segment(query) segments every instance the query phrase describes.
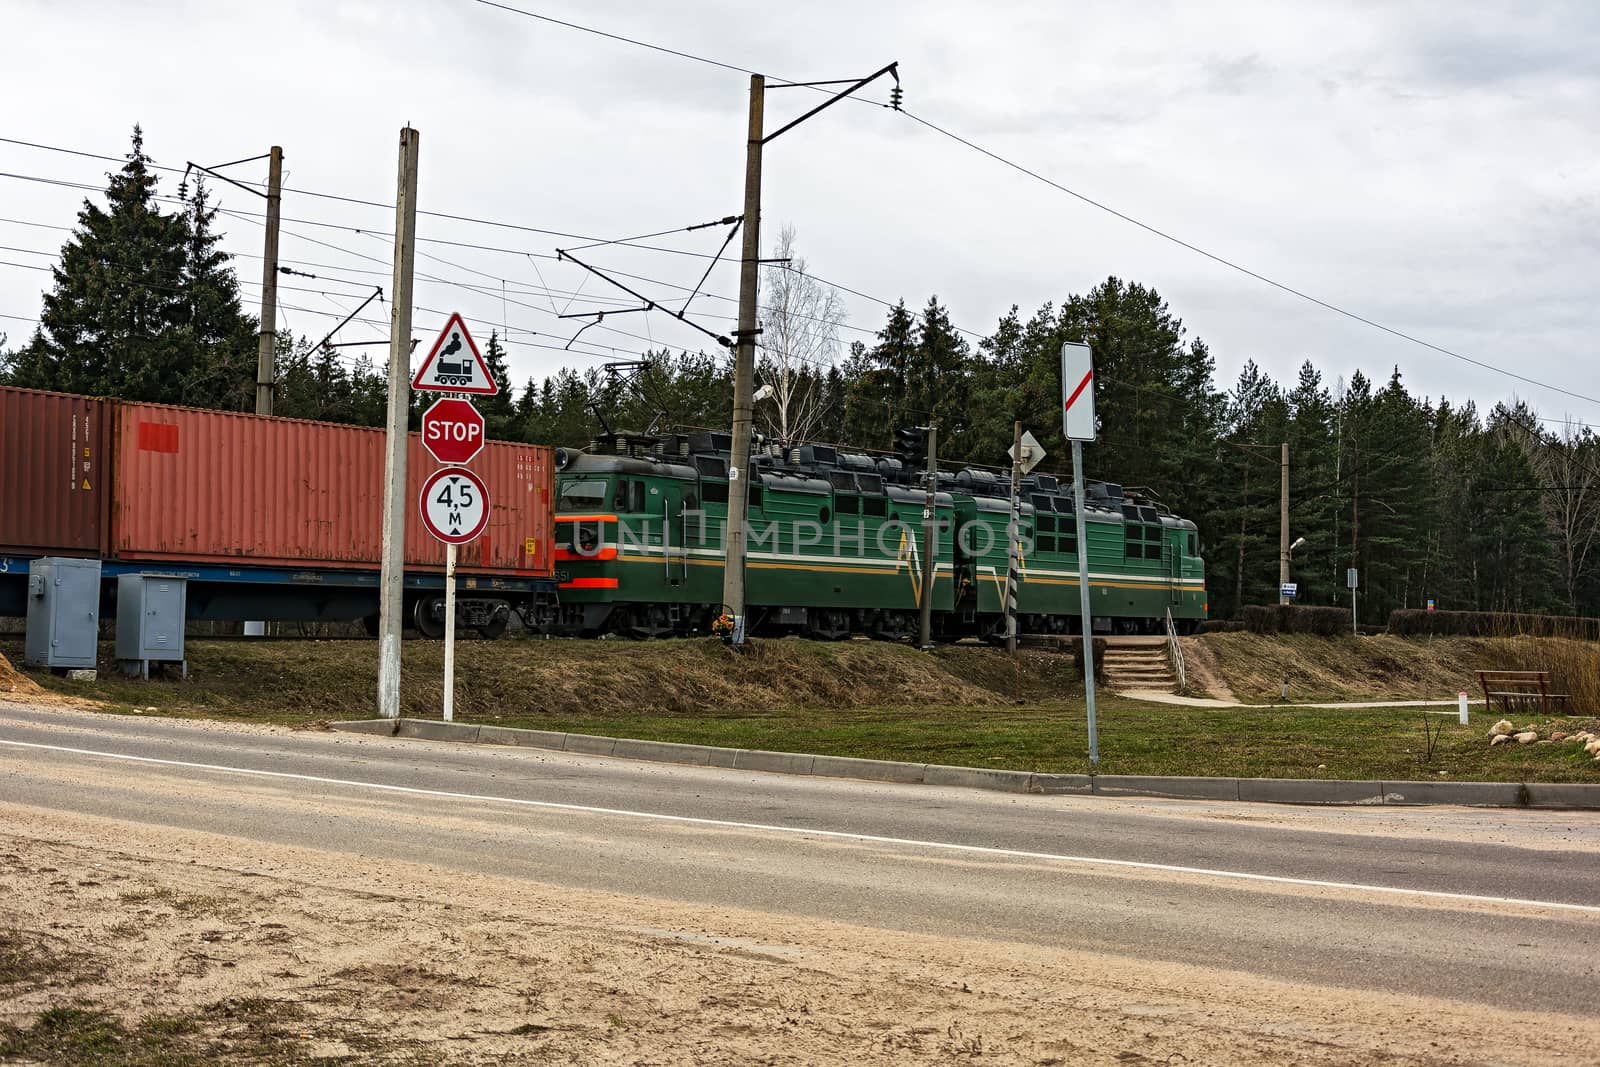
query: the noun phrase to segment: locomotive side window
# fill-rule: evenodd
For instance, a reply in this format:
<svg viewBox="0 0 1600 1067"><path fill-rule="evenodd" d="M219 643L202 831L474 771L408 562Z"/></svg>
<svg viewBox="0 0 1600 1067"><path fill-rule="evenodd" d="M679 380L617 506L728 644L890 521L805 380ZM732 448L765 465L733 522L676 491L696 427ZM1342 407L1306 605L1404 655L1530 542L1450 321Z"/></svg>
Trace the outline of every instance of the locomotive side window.
<svg viewBox="0 0 1600 1067"><path fill-rule="evenodd" d="M643 513L647 511L646 492L646 484L640 480L633 480L631 484L631 511L635 513Z"/></svg>
<svg viewBox="0 0 1600 1067"><path fill-rule="evenodd" d="M887 499L882 496L867 496L862 498L862 514L877 517L887 517Z"/></svg>
<svg viewBox="0 0 1600 1067"><path fill-rule="evenodd" d="M1147 559L1160 560L1162 556L1161 545L1163 528L1158 525L1153 526L1135 522L1126 522L1125 527L1125 559Z"/></svg>

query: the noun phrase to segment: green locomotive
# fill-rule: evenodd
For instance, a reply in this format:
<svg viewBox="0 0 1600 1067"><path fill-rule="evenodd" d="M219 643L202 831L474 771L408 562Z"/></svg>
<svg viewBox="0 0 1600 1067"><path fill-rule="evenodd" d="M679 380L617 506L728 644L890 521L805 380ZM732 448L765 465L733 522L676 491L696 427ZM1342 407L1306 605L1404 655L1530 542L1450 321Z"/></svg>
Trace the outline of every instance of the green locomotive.
<svg viewBox="0 0 1600 1067"><path fill-rule="evenodd" d="M715 433L659 436L618 433L602 437L585 453L557 449L556 561L560 588L559 631L591 636L612 632L641 637L707 633L721 609L730 435ZM822 445L785 450L765 448L751 458L755 476L749 488L746 600L751 631L837 639L859 634L890 640L916 635L922 571L924 477L891 458L874 458ZM1162 508L1148 492L1093 481L1085 488L1092 617L1096 632L1159 632L1169 611L1180 631L1190 632L1207 613L1204 571L1195 524ZM1010 483L986 470L938 474L934 508L937 529L932 597L933 632L942 640L1003 637ZM1072 491L1047 474L1022 479L1019 631L1025 633L1071 633L1079 631L1078 550Z"/></svg>

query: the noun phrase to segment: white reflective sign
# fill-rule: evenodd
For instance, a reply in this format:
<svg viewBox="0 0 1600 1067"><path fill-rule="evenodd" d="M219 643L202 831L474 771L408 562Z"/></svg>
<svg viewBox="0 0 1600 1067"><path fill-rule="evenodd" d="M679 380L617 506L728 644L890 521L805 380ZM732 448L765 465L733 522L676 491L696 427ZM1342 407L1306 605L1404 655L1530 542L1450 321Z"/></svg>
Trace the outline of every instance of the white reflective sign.
<svg viewBox="0 0 1600 1067"><path fill-rule="evenodd" d="M1070 440L1093 441L1096 437L1095 400L1092 354L1089 345L1067 341L1062 348L1062 389L1065 436Z"/></svg>

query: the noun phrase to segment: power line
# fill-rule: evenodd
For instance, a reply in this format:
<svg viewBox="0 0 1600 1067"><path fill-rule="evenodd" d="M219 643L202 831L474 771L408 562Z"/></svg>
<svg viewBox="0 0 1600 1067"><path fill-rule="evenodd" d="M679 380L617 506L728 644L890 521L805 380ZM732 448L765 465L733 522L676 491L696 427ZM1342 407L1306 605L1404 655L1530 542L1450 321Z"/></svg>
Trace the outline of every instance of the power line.
<svg viewBox="0 0 1600 1067"><path fill-rule="evenodd" d="M1158 237L1274 288L1359 323L1465 363L1542 388L1591 403L1600 404L1600 399L1546 382L1470 357L1372 319L1277 280L1190 242L1075 190L994 151L908 111L898 109L914 122L977 153ZM753 74L758 72L732 64L544 15L491 0L474 0L480 4L620 42L740 73Z"/></svg>
<svg viewBox="0 0 1600 1067"><path fill-rule="evenodd" d="M576 23L566 21L489 0L476 0L479 4L605 38L738 73L753 74L757 72L736 65L640 40L619 35Z"/></svg>

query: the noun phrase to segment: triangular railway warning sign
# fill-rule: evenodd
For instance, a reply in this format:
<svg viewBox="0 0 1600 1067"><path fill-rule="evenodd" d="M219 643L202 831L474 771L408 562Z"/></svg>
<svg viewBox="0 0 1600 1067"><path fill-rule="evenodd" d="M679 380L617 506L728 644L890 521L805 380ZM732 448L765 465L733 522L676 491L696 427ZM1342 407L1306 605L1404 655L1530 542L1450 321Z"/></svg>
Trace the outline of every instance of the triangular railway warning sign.
<svg viewBox="0 0 1600 1067"><path fill-rule="evenodd" d="M498 386L458 312L452 314L414 377L412 384L413 390L493 395L498 392Z"/></svg>

